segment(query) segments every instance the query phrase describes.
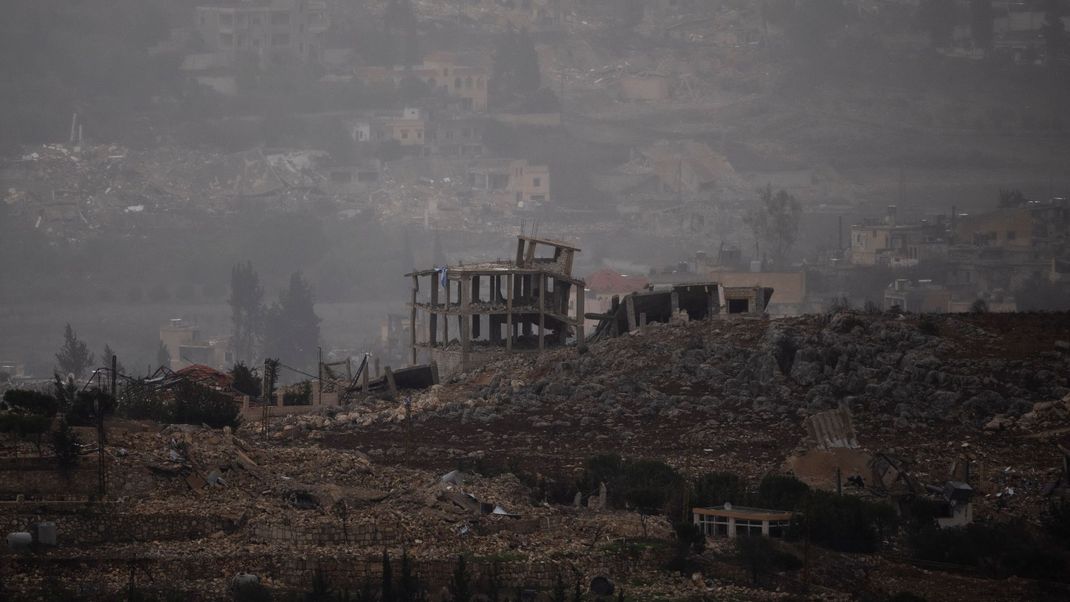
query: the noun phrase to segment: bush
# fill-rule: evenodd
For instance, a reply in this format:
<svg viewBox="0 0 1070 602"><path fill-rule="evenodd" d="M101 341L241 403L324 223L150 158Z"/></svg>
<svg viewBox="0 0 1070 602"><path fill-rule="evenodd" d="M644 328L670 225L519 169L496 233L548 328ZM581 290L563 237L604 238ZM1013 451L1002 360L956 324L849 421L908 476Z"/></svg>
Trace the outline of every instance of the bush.
<svg viewBox="0 0 1070 602"><path fill-rule="evenodd" d="M65 417L61 418L58 425L57 430L53 432L52 436L51 447L56 457L59 468L63 471L69 470L77 466L81 447L81 441L71 428Z"/></svg>
<svg viewBox="0 0 1070 602"><path fill-rule="evenodd" d="M609 504L618 508L628 506L644 512L659 512L664 510L672 496L682 483L681 477L674 469L663 462L655 460L626 460L615 454L593 456L587 461L584 473L578 485L581 491L590 492L597 490L600 483L605 481L609 494Z"/></svg>
<svg viewBox="0 0 1070 602"><path fill-rule="evenodd" d="M3 396L3 401L7 408L14 410L20 410L27 413L52 417L56 415L59 407L59 402L54 396L30 390L11 389L5 392Z"/></svg>
<svg viewBox="0 0 1070 602"><path fill-rule="evenodd" d="M125 417L137 420L146 419L161 422L167 422L170 416L170 409L163 396L158 390L145 384L144 380L140 379L129 383L124 389L118 404L118 412Z"/></svg>
<svg viewBox="0 0 1070 602"><path fill-rule="evenodd" d="M1070 501L1064 500L1056 500L1052 502L1044 516L1043 523L1045 528L1052 538L1064 547L1070 548Z"/></svg>
<svg viewBox="0 0 1070 602"><path fill-rule="evenodd" d="M927 314L923 314L919 320L918 325L918 330L923 334L930 336L940 336L940 328L935 318Z"/></svg>
<svg viewBox="0 0 1070 602"><path fill-rule="evenodd" d="M748 503L750 496L745 482L736 474L724 472L712 472L704 475L694 481L692 499L694 505L704 507L721 505L727 502L744 505Z"/></svg>
<svg viewBox="0 0 1070 602"><path fill-rule="evenodd" d="M1037 540L1024 522L1016 521L1008 523L990 524L975 523L961 528L940 529L935 527L925 528L912 535L909 540L914 557L923 560L972 566L998 578L1014 575L1022 577L1065 581L1067 577L1065 570L1066 560L1063 554Z"/></svg>
<svg viewBox="0 0 1070 602"><path fill-rule="evenodd" d="M753 584L758 584L762 576L773 570L794 570L802 567L802 562L794 555L776 548L770 538L759 536L741 536L735 540L738 558L743 566L750 572Z"/></svg>
<svg viewBox="0 0 1070 602"><path fill-rule="evenodd" d="M312 402L312 391L310 381L305 381L295 389L293 388L288 389L283 395L283 406L297 406L310 405Z"/></svg>
<svg viewBox="0 0 1070 602"><path fill-rule="evenodd" d="M924 497L915 497L900 505L905 528L910 532L914 533L926 528L935 527L937 517L944 515L946 503L933 499Z"/></svg>
<svg viewBox="0 0 1070 602"><path fill-rule="evenodd" d="M894 513L886 504L870 503L855 497L833 494L821 491L814 491L808 497L802 514L793 519L789 534L793 538L806 538L819 545L843 552L873 552L878 548L880 532Z"/></svg>
<svg viewBox="0 0 1070 602"><path fill-rule="evenodd" d="M240 406L233 398L223 393L199 384L188 381L181 381L174 390L175 399L172 412L168 421L173 423L196 424L205 424L213 428L221 428L225 426L236 428L240 421Z"/></svg>
<svg viewBox="0 0 1070 602"><path fill-rule="evenodd" d="M66 418L72 424L78 426L91 426L96 424L99 418L98 412L102 411L105 417L114 413L116 406L115 400L111 395L99 390L79 391L67 411Z"/></svg>
<svg viewBox="0 0 1070 602"><path fill-rule="evenodd" d="M259 398L261 393L261 387L262 383L255 369L252 369L242 362L238 362L232 367L231 374L233 381L233 387L236 391L254 398Z"/></svg>
<svg viewBox="0 0 1070 602"><path fill-rule="evenodd" d="M758 500L758 505L766 508L788 510L798 509L806 499L811 489L804 483L793 476L770 474L764 477L759 485Z"/></svg>

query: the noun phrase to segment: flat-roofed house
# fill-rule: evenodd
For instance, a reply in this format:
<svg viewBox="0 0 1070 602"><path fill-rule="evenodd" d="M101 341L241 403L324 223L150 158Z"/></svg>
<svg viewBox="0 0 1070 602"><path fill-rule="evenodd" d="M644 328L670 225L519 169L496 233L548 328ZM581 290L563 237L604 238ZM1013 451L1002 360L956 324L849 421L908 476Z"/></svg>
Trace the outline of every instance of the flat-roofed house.
<svg viewBox="0 0 1070 602"><path fill-rule="evenodd" d="M693 523L702 529L703 533L711 537L720 537L735 538L739 536L761 536L783 538L786 534L793 516L791 511L774 510L735 506L727 502L722 505L708 508L700 507L693 508Z"/></svg>

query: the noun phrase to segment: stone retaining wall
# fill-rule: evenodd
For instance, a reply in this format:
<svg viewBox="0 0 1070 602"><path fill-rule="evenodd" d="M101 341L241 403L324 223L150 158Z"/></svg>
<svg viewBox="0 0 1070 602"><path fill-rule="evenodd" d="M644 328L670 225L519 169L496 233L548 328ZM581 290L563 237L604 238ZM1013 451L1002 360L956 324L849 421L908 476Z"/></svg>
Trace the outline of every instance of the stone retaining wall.
<svg viewBox="0 0 1070 602"><path fill-rule="evenodd" d="M57 541L59 546L83 546L116 543L189 540L203 538L218 532L232 532L237 528L238 520L233 517L173 513L157 514L129 513L123 512L121 506L108 503L70 503L66 504L25 502L0 504L0 527L5 534L12 531L31 531L35 524L41 522L55 522L57 529Z"/></svg>

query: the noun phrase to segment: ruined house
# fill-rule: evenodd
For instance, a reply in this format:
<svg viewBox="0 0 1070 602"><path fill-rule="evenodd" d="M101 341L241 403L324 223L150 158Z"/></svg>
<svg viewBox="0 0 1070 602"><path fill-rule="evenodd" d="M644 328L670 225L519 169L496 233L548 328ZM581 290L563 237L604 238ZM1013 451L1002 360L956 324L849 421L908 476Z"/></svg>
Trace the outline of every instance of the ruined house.
<svg viewBox="0 0 1070 602"><path fill-rule="evenodd" d="M774 291L770 288L756 287L726 287L716 282L688 282L672 285L653 285L642 291L629 294L621 298L613 295L607 312L586 314L587 319L598 320L598 325L591 338L615 337L651 323L668 323L677 317L692 320L700 320L722 315L762 315L769 304Z"/></svg>
<svg viewBox="0 0 1070 602"><path fill-rule="evenodd" d="M410 331L411 361L415 364L423 352L439 366L444 374L466 370L482 364L498 353L540 352L546 349L584 341L584 282L572 277L573 260L579 249L563 242L520 235L515 259L434 268L406 274L412 278L411 323L417 326ZM569 313L575 292L574 315Z"/></svg>

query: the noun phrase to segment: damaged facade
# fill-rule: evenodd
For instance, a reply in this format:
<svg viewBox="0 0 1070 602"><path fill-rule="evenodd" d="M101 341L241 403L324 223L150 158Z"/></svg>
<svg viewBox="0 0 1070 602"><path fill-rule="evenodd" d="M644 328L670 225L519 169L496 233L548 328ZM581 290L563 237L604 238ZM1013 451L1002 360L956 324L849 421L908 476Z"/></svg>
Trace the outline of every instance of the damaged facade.
<svg viewBox="0 0 1070 602"><path fill-rule="evenodd" d="M583 310L584 282L572 277L573 259L580 249L559 241L519 236L515 259L429 269L407 274L412 280L411 323L417 326L411 330L412 363L416 364L421 352L427 352L446 374L480 365L497 352L540 352L547 348L563 346L571 341L582 344L584 340ZM573 292L577 292L574 315L569 312ZM425 297L421 297L421 278L424 282ZM544 248L552 254L543 256ZM456 330L450 328L453 320Z"/></svg>

